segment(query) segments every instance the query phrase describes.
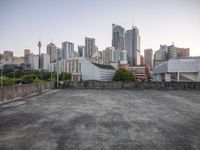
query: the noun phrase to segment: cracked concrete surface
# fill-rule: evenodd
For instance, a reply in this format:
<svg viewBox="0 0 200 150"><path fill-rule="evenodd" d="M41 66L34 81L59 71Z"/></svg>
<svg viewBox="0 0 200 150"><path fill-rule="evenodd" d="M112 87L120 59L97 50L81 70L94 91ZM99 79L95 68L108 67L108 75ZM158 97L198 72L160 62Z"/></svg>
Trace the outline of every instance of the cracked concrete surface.
<svg viewBox="0 0 200 150"><path fill-rule="evenodd" d="M200 150L200 91L170 91L148 90L139 90L135 91L131 90L78 90L62 89L60 90L53 90L37 96L26 98L13 102L2 105L0 105L0 150Z"/></svg>

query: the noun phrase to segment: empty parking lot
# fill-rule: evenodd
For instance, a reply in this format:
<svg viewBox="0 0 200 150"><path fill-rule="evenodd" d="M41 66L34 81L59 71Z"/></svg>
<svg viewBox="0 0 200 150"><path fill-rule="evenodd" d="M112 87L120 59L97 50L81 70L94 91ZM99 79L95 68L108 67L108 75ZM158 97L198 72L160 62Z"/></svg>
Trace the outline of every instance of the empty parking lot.
<svg viewBox="0 0 200 150"><path fill-rule="evenodd" d="M59 90L53 90L37 96L25 98L20 100L2 105L0 105L0 150L200 150L200 91L182 91L136 90L79 90L61 89Z"/></svg>

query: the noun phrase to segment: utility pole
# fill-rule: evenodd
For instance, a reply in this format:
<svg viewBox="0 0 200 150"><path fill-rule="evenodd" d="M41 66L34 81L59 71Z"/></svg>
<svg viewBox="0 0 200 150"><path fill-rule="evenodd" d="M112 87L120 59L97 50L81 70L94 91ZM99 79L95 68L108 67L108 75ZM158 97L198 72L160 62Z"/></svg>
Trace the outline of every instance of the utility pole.
<svg viewBox="0 0 200 150"><path fill-rule="evenodd" d="M59 86L59 55L58 54L59 54L57 50L57 55L56 63L57 67L56 65L57 77L57 89Z"/></svg>
<svg viewBox="0 0 200 150"><path fill-rule="evenodd" d="M42 44L41 46L41 41L38 42L39 52L39 72L40 70L40 64L41 66L40 57L41 48Z"/></svg>

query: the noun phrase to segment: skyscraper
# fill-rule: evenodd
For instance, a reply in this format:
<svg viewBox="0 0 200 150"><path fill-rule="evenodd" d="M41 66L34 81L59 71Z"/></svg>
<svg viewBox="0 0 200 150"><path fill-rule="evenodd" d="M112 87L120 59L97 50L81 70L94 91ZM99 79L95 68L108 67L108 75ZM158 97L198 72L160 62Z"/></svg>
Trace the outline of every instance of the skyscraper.
<svg viewBox="0 0 200 150"><path fill-rule="evenodd" d="M7 50L5 50L4 53L4 57L13 57L13 51Z"/></svg>
<svg viewBox="0 0 200 150"><path fill-rule="evenodd" d="M168 59L171 59L179 57L178 56L179 48L175 47L172 43L172 45L168 46L168 50L167 55Z"/></svg>
<svg viewBox="0 0 200 150"><path fill-rule="evenodd" d="M48 69L50 62L50 56L48 54L42 53L40 56L41 63L40 64L40 69L44 70L48 70Z"/></svg>
<svg viewBox="0 0 200 150"><path fill-rule="evenodd" d="M119 25L113 24L112 25L112 47L113 47L117 50L124 50L124 46L125 34L125 29Z"/></svg>
<svg viewBox="0 0 200 150"><path fill-rule="evenodd" d="M80 57L85 57L85 46L78 46L78 52Z"/></svg>
<svg viewBox="0 0 200 150"><path fill-rule="evenodd" d="M29 60L29 59L31 52L29 49L24 49L24 62L26 63L30 63Z"/></svg>
<svg viewBox="0 0 200 150"><path fill-rule="evenodd" d="M94 53L96 52L95 40L96 39L92 38L85 37L85 57L87 58L91 58Z"/></svg>
<svg viewBox="0 0 200 150"><path fill-rule="evenodd" d="M56 51L57 49L55 44L53 43L49 43L47 46L47 54L49 54L50 58L50 62L55 62L56 60Z"/></svg>
<svg viewBox="0 0 200 150"><path fill-rule="evenodd" d="M144 57L145 61L144 61L146 65L149 65L151 69L153 66L153 50L151 49L145 49L144 52Z"/></svg>
<svg viewBox="0 0 200 150"><path fill-rule="evenodd" d="M128 54L127 60L128 58L128 64L131 66L135 66L140 65L140 38L139 31L137 27L132 27L132 29L131 30L127 30L125 34L125 50L127 50L127 56Z"/></svg>
<svg viewBox="0 0 200 150"><path fill-rule="evenodd" d="M62 58L66 59L71 58L74 50L74 43L73 43L66 41L67 42L63 42L62 45Z"/></svg>

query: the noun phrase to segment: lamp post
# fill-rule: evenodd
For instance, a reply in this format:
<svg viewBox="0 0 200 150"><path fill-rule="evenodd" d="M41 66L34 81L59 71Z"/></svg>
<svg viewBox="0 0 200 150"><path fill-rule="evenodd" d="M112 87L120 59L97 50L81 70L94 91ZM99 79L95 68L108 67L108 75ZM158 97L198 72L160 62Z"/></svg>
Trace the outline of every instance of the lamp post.
<svg viewBox="0 0 200 150"><path fill-rule="evenodd" d="M1 89L3 86L3 66L2 64L1 71Z"/></svg>
<svg viewBox="0 0 200 150"><path fill-rule="evenodd" d="M40 64L41 66L40 62L40 58L41 46L42 46L41 41L38 42L39 52L39 72L40 70Z"/></svg>

